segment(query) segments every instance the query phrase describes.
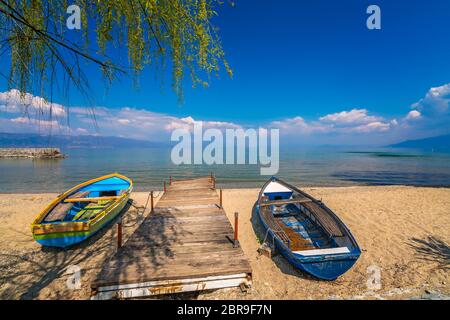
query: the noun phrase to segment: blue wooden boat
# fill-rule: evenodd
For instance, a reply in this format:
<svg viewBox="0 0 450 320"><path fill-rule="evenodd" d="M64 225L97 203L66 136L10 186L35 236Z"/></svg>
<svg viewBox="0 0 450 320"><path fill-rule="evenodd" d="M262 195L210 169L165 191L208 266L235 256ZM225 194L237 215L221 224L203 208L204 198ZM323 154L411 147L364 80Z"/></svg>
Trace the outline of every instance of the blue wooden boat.
<svg viewBox="0 0 450 320"><path fill-rule="evenodd" d="M117 173L113 173L84 182L72 188L60 195L52 202L40 213L32 224L31 229L34 239L39 243L44 246L65 248L81 242L85 240L93 235L106 225L119 214L126 204L132 191L133 184L130 179Z"/></svg>
<svg viewBox="0 0 450 320"><path fill-rule="evenodd" d="M273 176L261 189L256 209L258 215L266 232L266 237L275 248L296 268L306 272L317 278L325 280L334 280L352 267L359 257L361 253L359 246L350 231L340 219L327 207L320 201L291 185Z"/></svg>

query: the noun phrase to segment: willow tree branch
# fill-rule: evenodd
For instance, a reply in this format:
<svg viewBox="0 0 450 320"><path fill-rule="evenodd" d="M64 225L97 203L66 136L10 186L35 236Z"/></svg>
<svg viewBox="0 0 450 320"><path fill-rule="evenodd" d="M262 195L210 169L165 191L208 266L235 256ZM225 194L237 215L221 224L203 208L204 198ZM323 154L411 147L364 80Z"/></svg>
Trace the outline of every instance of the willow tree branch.
<svg viewBox="0 0 450 320"><path fill-rule="evenodd" d="M5 10L0 7L0 12L9 17L15 21L20 23L24 25L32 30L37 34L42 36L74 53L83 57L86 59L91 61L105 68L112 69L119 72L126 73L123 69L109 63L106 63L100 60L85 53L74 47L72 47L50 35L48 33L38 29L31 24L18 12L5 1L4 0L0 0L0 2L10 9L14 14Z"/></svg>

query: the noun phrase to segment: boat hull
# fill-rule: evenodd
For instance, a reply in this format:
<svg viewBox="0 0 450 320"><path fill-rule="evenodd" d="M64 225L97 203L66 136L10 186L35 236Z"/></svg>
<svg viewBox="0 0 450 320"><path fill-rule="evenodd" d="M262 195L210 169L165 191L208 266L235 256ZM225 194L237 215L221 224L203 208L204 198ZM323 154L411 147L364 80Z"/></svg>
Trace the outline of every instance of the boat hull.
<svg viewBox="0 0 450 320"><path fill-rule="evenodd" d="M295 267L319 279L324 280L332 281L336 279L340 276L348 271L355 263L357 259L353 259L345 258L347 259L328 261L316 262L304 263L306 262L295 261L291 262Z"/></svg>
<svg viewBox="0 0 450 320"><path fill-rule="evenodd" d="M55 247L64 248L72 246L81 242L85 240L91 236L90 232L83 233L77 232L71 233L73 234L68 233L62 234L51 234L40 236L34 236L34 238L37 242L43 246L48 247Z"/></svg>
<svg viewBox="0 0 450 320"><path fill-rule="evenodd" d="M359 251L350 254L340 255L335 255L315 257L302 257L294 253L270 230L260 213L259 206L255 210L264 230L264 234L267 234L270 238L270 243L274 244L276 250L294 267L299 270L307 273L321 280L333 281L346 272L353 266L359 257Z"/></svg>
<svg viewBox="0 0 450 320"><path fill-rule="evenodd" d="M86 240L94 235L104 227L108 225L114 218L118 216L125 206L129 198L130 197L126 197L113 208L104 216L102 220L98 222L95 225L91 225L87 231L70 231L70 225L67 231L63 232L59 232L40 234L33 234L34 239L43 246L50 247L55 247L64 248L72 246Z"/></svg>
<svg viewBox="0 0 450 320"><path fill-rule="evenodd" d="M82 242L91 237L117 217L123 209L128 201L133 187L132 181L128 178L117 173L114 173L87 181L72 188L59 196L45 209L40 213L31 226L33 237L39 244L48 247L53 247L66 248ZM120 194L115 198L115 202L108 206L96 216L90 219L59 220L52 222L48 222L44 221L45 217L60 203L70 196L81 190L88 190L92 196L85 199L93 198L97 200L103 198L98 198L103 190L113 190L117 193L122 190ZM84 200L82 198L72 197L76 202ZM123 191L120 185L124 186Z"/></svg>

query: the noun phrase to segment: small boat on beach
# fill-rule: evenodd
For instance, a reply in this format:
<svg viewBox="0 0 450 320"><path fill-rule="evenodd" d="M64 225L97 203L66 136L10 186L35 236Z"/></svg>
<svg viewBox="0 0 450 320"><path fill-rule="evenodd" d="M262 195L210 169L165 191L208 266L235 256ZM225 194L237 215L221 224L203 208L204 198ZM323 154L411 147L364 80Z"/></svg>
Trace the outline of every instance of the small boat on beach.
<svg viewBox="0 0 450 320"><path fill-rule="evenodd" d="M131 179L117 173L113 173L84 182L72 188L60 195L52 202L40 213L32 224L31 229L34 239L39 243L44 246L65 248L83 241L90 237L98 231L119 214L126 204L132 191L133 184Z"/></svg>
<svg viewBox="0 0 450 320"><path fill-rule="evenodd" d="M359 246L350 231L334 212L327 207L320 201L291 185L279 179L273 177L262 186L259 196L256 211L263 225L267 237L272 240L272 245L296 268L306 272L317 278L325 280L334 280L352 267L359 257L361 253Z"/></svg>

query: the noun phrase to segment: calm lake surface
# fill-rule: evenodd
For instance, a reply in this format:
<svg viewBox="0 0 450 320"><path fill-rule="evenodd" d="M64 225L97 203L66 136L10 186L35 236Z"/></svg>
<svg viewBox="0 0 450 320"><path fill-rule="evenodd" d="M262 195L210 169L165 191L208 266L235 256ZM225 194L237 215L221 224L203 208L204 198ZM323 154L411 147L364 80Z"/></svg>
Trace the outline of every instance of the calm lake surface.
<svg viewBox="0 0 450 320"><path fill-rule="evenodd" d="M112 172L119 172L133 179L136 190L158 190L162 189L164 179L168 180L169 174L178 179L207 175L212 171L217 175L219 187L230 188L252 187L259 188L269 177L260 175L260 165L189 165L175 166L170 159L170 148L145 148L141 149L68 149L62 151L68 156L65 160L0 159L0 193L27 192L61 192L83 181ZM361 185L405 185L428 186L450 186L450 153L437 153L429 151L390 149L340 148L317 147L319 148L282 147L280 153L280 169L277 176L299 186L338 186Z"/></svg>

